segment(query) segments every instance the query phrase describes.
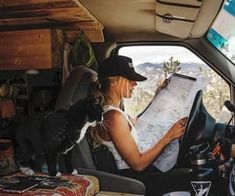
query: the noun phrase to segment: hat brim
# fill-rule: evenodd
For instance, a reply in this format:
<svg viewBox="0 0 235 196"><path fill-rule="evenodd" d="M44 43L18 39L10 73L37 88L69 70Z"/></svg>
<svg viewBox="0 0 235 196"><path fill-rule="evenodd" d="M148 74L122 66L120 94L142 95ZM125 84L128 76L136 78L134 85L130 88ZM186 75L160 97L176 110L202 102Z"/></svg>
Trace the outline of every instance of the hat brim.
<svg viewBox="0 0 235 196"><path fill-rule="evenodd" d="M125 76L130 80L135 81L144 81L148 79L144 76L134 71L132 71L128 73L129 74Z"/></svg>

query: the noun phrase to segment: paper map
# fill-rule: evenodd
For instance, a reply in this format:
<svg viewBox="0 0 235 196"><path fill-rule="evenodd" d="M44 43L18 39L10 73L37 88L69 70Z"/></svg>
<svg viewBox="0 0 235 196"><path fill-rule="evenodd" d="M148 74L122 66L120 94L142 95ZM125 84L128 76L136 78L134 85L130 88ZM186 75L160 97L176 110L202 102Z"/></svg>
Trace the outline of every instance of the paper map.
<svg viewBox="0 0 235 196"><path fill-rule="evenodd" d="M205 80L192 78L185 76L177 74L178 75L172 75L170 81L165 88L160 91L148 107L138 119L135 127L138 132L139 143L138 144L140 151L144 151L148 149L157 143L166 133L173 124L181 118L189 115L195 95L196 95L197 91L205 87ZM161 171L164 172L169 171L176 163L179 151L179 144L178 140L174 140L167 146L158 158L154 161L153 165Z"/></svg>

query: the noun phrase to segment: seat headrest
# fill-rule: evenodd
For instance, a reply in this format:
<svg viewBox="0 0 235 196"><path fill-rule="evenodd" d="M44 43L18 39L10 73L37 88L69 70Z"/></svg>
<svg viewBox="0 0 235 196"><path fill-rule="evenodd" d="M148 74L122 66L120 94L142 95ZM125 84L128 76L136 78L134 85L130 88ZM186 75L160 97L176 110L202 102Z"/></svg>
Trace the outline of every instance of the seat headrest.
<svg viewBox="0 0 235 196"><path fill-rule="evenodd" d="M96 81L97 79L97 73L93 70L84 66L77 66L69 75L64 84L59 94L56 102L55 109L56 111L61 110L65 110L69 109L71 105L72 105L76 102L81 99L84 99L87 95L89 91L90 85L90 83Z"/></svg>

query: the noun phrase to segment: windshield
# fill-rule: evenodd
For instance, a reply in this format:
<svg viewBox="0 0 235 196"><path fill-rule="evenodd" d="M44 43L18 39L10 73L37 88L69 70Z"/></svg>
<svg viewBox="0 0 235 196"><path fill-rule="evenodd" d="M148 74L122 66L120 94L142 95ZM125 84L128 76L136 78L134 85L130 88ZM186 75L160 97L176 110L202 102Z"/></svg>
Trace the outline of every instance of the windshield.
<svg viewBox="0 0 235 196"><path fill-rule="evenodd" d="M225 0L223 7L219 13L216 19L211 27L208 32L207 35L208 40L219 50L229 59L235 64L235 0Z"/></svg>

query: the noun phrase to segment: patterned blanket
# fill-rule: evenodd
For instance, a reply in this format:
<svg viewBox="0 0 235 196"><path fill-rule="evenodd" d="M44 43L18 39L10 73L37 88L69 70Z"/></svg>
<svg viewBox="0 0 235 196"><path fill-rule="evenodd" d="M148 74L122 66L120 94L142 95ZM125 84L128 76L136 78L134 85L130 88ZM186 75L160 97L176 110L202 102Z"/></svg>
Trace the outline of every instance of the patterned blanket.
<svg viewBox="0 0 235 196"><path fill-rule="evenodd" d="M33 176L23 176L22 174L19 173L8 176L0 177L0 196L8 196L17 195L26 196L85 196L89 196L94 195L99 192L99 183L97 178L93 176L83 175L63 175L59 177L54 177L48 176L44 174L38 173Z"/></svg>

